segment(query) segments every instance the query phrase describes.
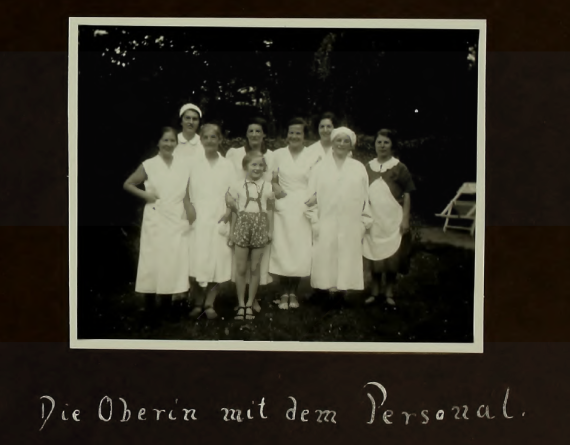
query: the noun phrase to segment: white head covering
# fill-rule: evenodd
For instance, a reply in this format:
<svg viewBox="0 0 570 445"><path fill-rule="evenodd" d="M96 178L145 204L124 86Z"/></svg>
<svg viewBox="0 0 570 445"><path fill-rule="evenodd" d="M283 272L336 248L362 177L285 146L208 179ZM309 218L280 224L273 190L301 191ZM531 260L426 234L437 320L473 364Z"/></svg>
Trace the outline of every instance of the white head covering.
<svg viewBox="0 0 570 445"><path fill-rule="evenodd" d="M185 112L189 110L193 110L197 112L198 113L200 118L202 118L202 112L200 109L200 108L193 104L189 103L187 104L186 104L180 109L179 116L182 117L182 116Z"/></svg>
<svg viewBox="0 0 570 445"><path fill-rule="evenodd" d="M346 127L338 127L333 129L331 133L331 140L334 140L338 135L342 134L346 134L350 138L353 149L356 143L356 135L353 131Z"/></svg>

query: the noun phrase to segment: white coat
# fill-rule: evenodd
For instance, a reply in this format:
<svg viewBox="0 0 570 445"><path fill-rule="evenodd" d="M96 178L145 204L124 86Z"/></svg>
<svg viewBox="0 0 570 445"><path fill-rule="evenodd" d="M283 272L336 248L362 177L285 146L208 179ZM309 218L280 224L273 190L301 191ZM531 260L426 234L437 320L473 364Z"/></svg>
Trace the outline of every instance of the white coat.
<svg viewBox="0 0 570 445"><path fill-rule="evenodd" d="M317 205L306 212L312 224L316 235L314 241L311 274L311 287L320 289L359 290L364 289L362 249L362 240L366 229L370 227L372 222L368 205L368 177L365 167L358 161L347 157L341 167L337 167L335 160L331 155L319 163L311 178L310 190L316 192Z"/></svg>

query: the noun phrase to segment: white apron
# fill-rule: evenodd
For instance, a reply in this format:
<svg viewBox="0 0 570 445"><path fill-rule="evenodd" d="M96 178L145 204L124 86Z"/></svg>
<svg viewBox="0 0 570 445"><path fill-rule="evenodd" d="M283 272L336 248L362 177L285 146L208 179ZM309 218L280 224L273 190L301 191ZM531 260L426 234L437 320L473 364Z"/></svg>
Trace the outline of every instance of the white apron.
<svg viewBox="0 0 570 445"><path fill-rule="evenodd" d="M371 228L365 235L363 245L363 254L365 258L376 261L387 259L396 253L401 243L402 238L400 228L403 218L403 208L394 197L385 181L380 177L369 186L369 197L372 216L374 221Z"/></svg>
<svg viewBox="0 0 570 445"><path fill-rule="evenodd" d="M145 190L156 194L160 198L154 203L145 205L141 232L140 251L135 291L140 293L159 294L172 294L185 292L189 289L188 274L188 254L187 245L190 227L184 209L183 202L188 181L188 171L184 163L175 157L169 168L159 155L142 163L148 178L145 182Z"/></svg>
<svg viewBox="0 0 570 445"><path fill-rule="evenodd" d="M229 223L217 223L226 211L225 195L233 179L233 169L231 163L220 155L213 167L206 158L195 158L190 170L190 198L196 212L196 220L193 225L188 246L190 259L188 274L200 283L221 283L230 280L232 267L232 250L227 244L228 240L227 236Z"/></svg>
<svg viewBox="0 0 570 445"><path fill-rule="evenodd" d="M317 202L316 211L317 217L313 218L314 224L318 229L318 236L313 246L313 259L311 273L311 286L318 289L359 290L364 289L362 250L362 238L366 226L370 225L371 221L367 206L368 192L368 178L365 168L360 162L347 158L339 170L336 164L334 157L326 158L315 172L315 177L311 179L311 189L316 191Z"/></svg>
<svg viewBox="0 0 570 445"><path fill-rule="evenodd" d="M274 151L273 167L279 174L280 185L287 194L286 198L275 200L274 229L269 268L269 273L290 277L305 277L310 275L312 247L312 233L310 223L303 213L308 209L305 203L308 198L308 183L310 172L316 161L315 157L305 148L294 161L288 147L287 147Z"/></svg>

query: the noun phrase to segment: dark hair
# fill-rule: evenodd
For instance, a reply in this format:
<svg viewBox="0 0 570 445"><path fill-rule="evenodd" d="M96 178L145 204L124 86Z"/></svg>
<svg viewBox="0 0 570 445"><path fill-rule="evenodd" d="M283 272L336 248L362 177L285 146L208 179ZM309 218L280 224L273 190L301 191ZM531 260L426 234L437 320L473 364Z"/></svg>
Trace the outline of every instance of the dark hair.
<svg viewBox="0 0 570 445"><path fill-rule="evenodd" d="M177 135L178 133L176 129L170 126L165 126L161 128L160 138L159 136L158 140L160 141L164 135L165 134L168 132L172 132L175 136L175 139L177 139Z"/></svg>
<svg viewBox="0 0 570 445"><path fill-rule="evenodd" d="M223 139L223 134L222 129L220 124L213 122L209 122L202 125L201 125L200 129L200 133L201 135L205 128L210 127L216 127L217 131L216 131L220 139Z"/></svg>
<svg viewBox="0 0 570 445"><path fill-rule="evenodd" d="M309 129L307 124L305 120L303 118L299 117L295 117L289 121L287 128L287 134L288 132L290 127L294 125L303 125L304 133L304 137L307 138Z"/></svg>
<svg viewBox="0 0 570 445"><path fill-rule="evenodd" d="M320 121L327 119L331 121L334 128L338 127L339 125L338 119L336 117L334 113L330 112L326 112L322 114L321 114L317 121L316 120L315 126L316 134L320 133L319 132Z"/></svg>
<svg viewBox="0 0 570 445"><path fill-rule="evenodd" d="M260 117L253 117L247 121L247 129L251 125L257 125L261 126L264 134L267 135L268 131L268 125L266 120ZM247 135L246 133L245 149L246 153L250 152L251 148L249 144L249 140L247 139ZM261 147L261 153L264 154L267 152L267 148L265 144L265 140L262 140Z"/></svg>
<svg viewBox="0 0 570 445"><path fill-rule="evenodd" d="M264 173L267 169L267 163L266 165L265 159L263 155L260 151L254 150L256 151L251 151L247 152L242 161L242 166L243 170L247 170L248 167L252 160L257 158L260 157L263 159L264 167Z"/></svg>
<svg viewBox="0 0 570 445"><path fill-rule="evenodd" d="M374 146L378 137L378 136L382 136L386 137L390 139L392 143L392 148L394 151L398 150L400 141L398 135L397 131L393 129L383 128L377 132L374 138Z"/></svg>

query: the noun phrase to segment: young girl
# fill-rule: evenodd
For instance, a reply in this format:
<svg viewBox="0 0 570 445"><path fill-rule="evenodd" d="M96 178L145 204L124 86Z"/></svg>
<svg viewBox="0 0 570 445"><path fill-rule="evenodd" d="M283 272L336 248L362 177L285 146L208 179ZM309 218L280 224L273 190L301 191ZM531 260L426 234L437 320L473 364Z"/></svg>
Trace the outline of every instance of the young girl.
<svg viewBox="0 0 570 445"><path fill-rule="evenodd" d="M254 117L246 121L246 137L245 146L238 148L230 148L226 154L226 159L230 160L234 165L237 182L245 180L246 173L242 165L243 159L247 153L256 151L261 152L268 167L263 176L266 181L271 181L272 174L271 169L273 152L267 148L265 141L268 133L268 125L266 120L260 117ZM260 286L270 284L273 280L268 270L269 268L270 246L269 244L265 247L260 264ZM259 312L261 308L257 299L253 303L254 311ZM250 274L250 266L248 263L246 273L246 284L249 284ZM234 268L231 279L235 282L236 275L235 270L236 264L234 261Z"/></svg>
<svg viewBox="0 0 570 445"><path fill-rule="evenodd" d="M238 299L238 308L235 320L241 320L245 319L250 320L255 319L252 308L260 281L260 262L266 246L271 242L273 229L273 207L274 199L271 182L265 180L263 176L267 167L262 154L258 152L248 152L241 163L246 173L246 179L235 183L229 190L229 194L235 203L237 218L235 224L231 231L230 245L235 245L236 277L236 284ZM246 275L249 256L251 272L249 284L249 291L247 304L245 300Z"/></svg>
<svg viewBox="0 0 570 445"><path fill-rule="evenodd" d="M150 316L155 303L155 295L168 295L186 293L189 288L188 273L188 258L187 239L190 226L196 215L190 203L187 189L189 177L187 166L181 159L173 155L177 142L176 131L170 127L164 127L158 142L158 154L152 158L145 161L138 168L124 183L125 190L146 201L143 217L140 242L140 250L135 292L146 294L147 312ZM144 182L145 191L137 187Z"/></svg>
<svg viewBox="0 0 570 445"><path fill-rule="evenodd" d="M202 128L200 135L201 141L205 151L205 157L195 157L190 168L190 199L196 211L197 217L191 233L189 274L198 284L195 289L195 306L191 312L191 317L197 317L204 312L209 320L218 317L213 306L219 289L217 285L230 280L232 268L232 252L227 243L227 236L229 229L227 222L231 214L231 210L226 208L225 197L226 192L233 182L233 168L232 163L219 154L218 150L222 140L222 134L219 125L205 124Z"/></svg>

